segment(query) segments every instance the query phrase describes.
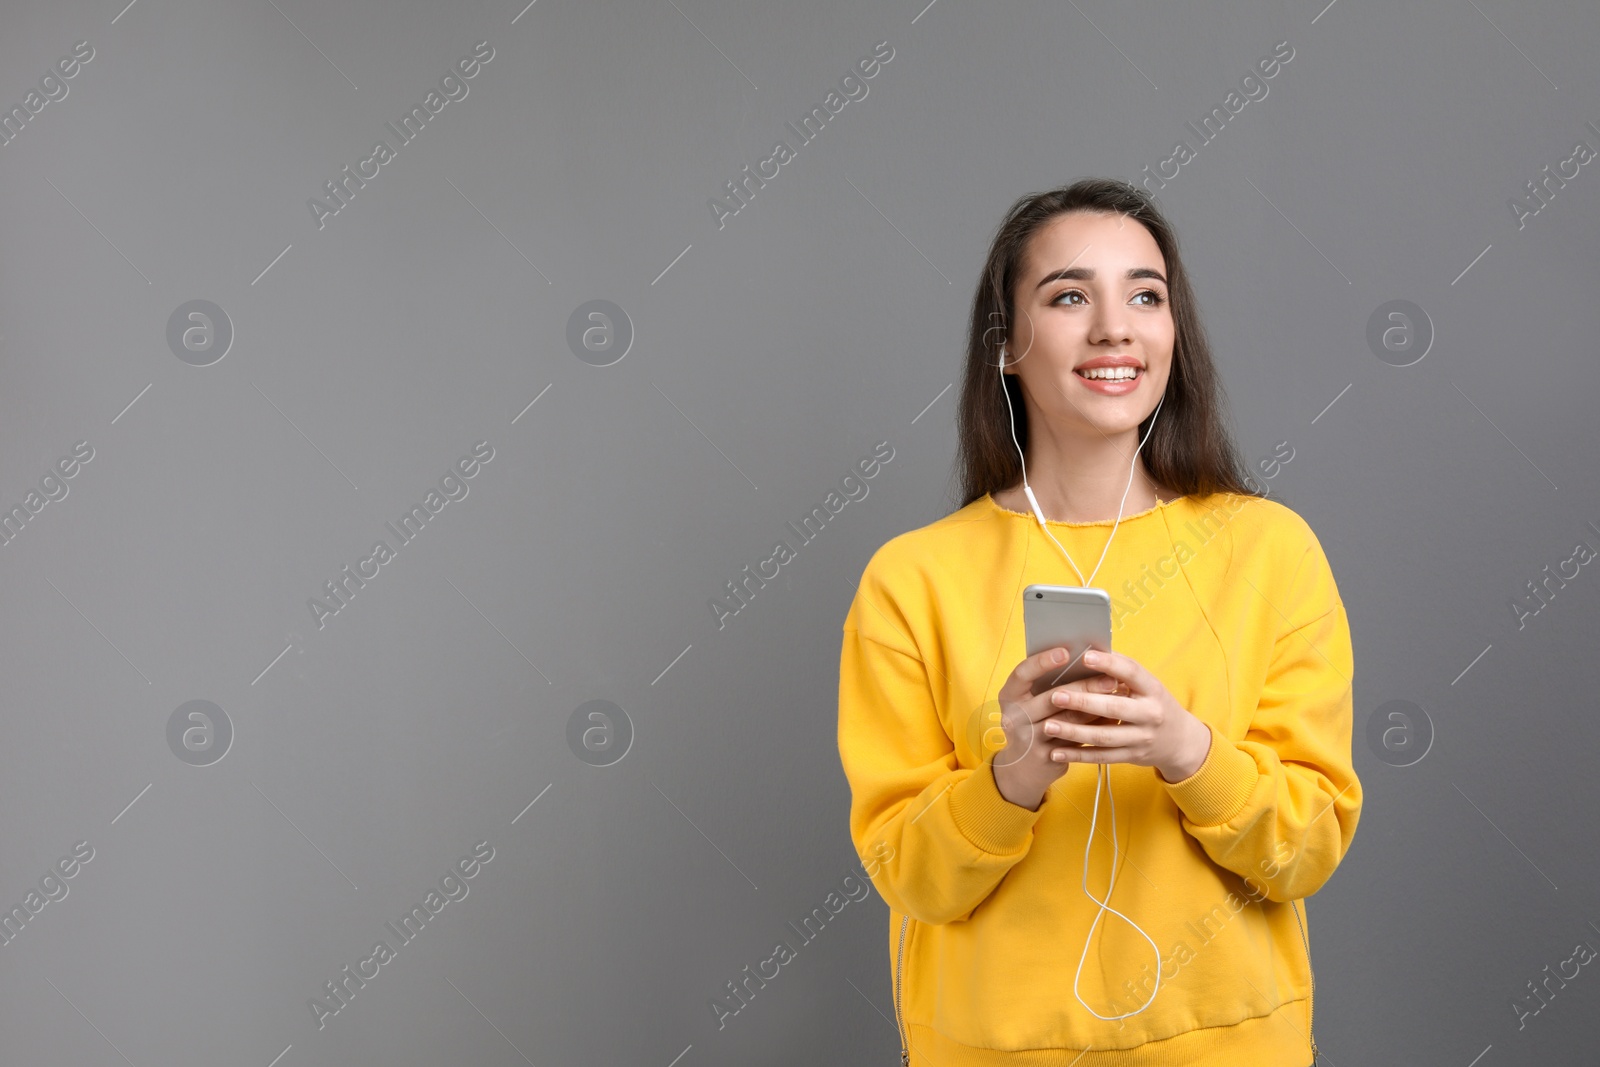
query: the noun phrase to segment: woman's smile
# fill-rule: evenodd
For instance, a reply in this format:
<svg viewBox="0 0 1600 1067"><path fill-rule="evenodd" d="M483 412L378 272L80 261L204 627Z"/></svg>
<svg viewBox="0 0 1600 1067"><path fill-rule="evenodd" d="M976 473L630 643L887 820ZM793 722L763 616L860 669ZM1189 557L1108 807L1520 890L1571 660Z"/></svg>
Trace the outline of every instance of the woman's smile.
<svg viewBox="0 0 1600 1067"><path fill-rule="evenodd" d="M1135 392L1145 373L1142 364L1130 357L1100 357L1085 362L1074 369L1074 375L1089 391L1109 396L1120 396Z"/></svg>

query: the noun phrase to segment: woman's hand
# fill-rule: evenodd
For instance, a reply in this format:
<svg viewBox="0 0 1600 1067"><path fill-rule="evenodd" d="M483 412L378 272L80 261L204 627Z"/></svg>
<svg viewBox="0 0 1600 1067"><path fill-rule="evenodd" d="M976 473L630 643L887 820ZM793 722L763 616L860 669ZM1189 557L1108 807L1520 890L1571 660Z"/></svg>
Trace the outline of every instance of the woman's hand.
<svg viewBox="0 0 1600 1067"><path fill-rule="evenodd" d="M1051 694L1069 692L1085 697L1089 684L1106 680L1098 676L1076 680L1035 695L1032 690L1034 682L1044 675L1059 676L1071 662L1073 652L1064 645L1030 656L1019 663L999 691L1000 723L1005 738L990 761L997 788L1006 800L1030 810L1037 810L1047 789L1066 772L1070 764L1052 757L1057 748L1076 748L1070 741L1057 741L1039 728L1043 721L1083 726L1101 721L1096 715L1051 705Z"/></svg>
<svg viewBox="0 0 1600 1067"><path fill-rule="evenodd" d="M1049 694L1053 708L1079 713L1075 719L1057 715L1043 720L1041 729L1048 738L1077 743L1054 747L1050 758L1061 762L1110 763L1124 762L1154 767L1165 782L1178 782L1196 773L1208 754L1212 736L1206 724L1182 707L1158 679L1130 656L1090 649L1084 653L1084 664L1102 672L1077 691L1062 686ZM1112 722L1084 723L1084 714Z"/></svg>

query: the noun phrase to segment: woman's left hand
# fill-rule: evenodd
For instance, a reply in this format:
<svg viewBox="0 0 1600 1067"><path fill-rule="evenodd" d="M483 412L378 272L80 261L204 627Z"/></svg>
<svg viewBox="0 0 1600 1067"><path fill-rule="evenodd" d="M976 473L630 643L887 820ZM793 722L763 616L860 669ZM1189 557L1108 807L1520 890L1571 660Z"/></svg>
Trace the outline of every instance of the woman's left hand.
<svg viewBox="0 0 1600 1067"><path fill-rule="evenodd" d="M1103 724L1082 724L1058 715L1043 720L1045 734L1089 747L1057 748L1056 758L1093 764L1124 762L1154 767L1165 782L1178 782L1194 774L1208 755L1211 739L1209 727L1177 702L1161 681L1128 655L1095 650L1084 652L1083 662L1103 675L1088 682L1085 691L1058 690L1053 699L1054 707L1101 716Z"/></svg>

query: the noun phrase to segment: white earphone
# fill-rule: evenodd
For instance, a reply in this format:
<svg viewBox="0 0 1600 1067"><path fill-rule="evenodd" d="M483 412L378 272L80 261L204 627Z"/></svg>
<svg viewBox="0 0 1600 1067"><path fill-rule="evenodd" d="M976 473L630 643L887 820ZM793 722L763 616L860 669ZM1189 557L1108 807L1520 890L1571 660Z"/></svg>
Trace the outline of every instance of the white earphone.
<svg viewBox="0 0 1600 1067"><path fill-rule="evenodd" d="M1140 1013L1152 1003L1160 985L1161 958L1159 948L1143 929L1108 903L1114 887L1116 872L1117 844L1114 793L1111 787L1108 767L1103 764L1097 766L1096 796L1086 843L1081 887L1083 891L1100 906L1089 930L1074 979L1074 994L1090 1013L1105 1021L1115 1021ZM1123 919L1151 944L1157 959L1156 984L1145 1004L1131 1012L1109 1016L1101 1015L1085 1002L1078 991L1082 968L1095 927L1106 910ZM1113 849L1111 872L1105 899L1096 898L1087 888L1087 871L1097 818L1102 779L1110 799ZM1006 348L1003 342L1000 347L1000 361L1001 387L1006 399L1013 441L1022 460L1023 488L1039 525L1057 546L1078 575L1083 586L1089 586L1067 552L1050 531L1038 502L1027 481L1025 456L1016 436L1014 411L1004 380L1005 354ZM1111 535L1089 580L1097 573L1117 529L1129 490L1137 457L1154 427L1164 396L1152 414L1149 427L1130 464L1129 478Z"/></svg>

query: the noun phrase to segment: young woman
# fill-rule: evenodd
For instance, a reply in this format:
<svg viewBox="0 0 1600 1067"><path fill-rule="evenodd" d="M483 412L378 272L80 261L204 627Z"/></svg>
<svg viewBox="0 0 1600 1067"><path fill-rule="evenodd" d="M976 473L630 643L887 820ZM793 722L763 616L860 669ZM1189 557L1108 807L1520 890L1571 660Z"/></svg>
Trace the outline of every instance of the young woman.
<svg viewBox="0 0 1600 1067"><path fill-rule="evenodd" d="M1145 192L1122 181L1089 179L1019 200L997 232L973 304L959 419L960 510L890 541L872 555L842 629L838 741L851 796L850 834L890 912L889 949L903 1063L947 1067L1174 1065L1206 1067L1303 1067L1316 1061L1309 942L1301 900L1323 887L1349 849L1363 798L1352 764L1352 649L1346 613L1321 543L1299 515L1253 488L1224 427L1219 384L1172 228ZM1021 591L1030 583L1099 587L1111 594L1112 650L1065 648L1026 658ZM1097 674L1033 694L1033 683L1079 658Z"/></svg>

